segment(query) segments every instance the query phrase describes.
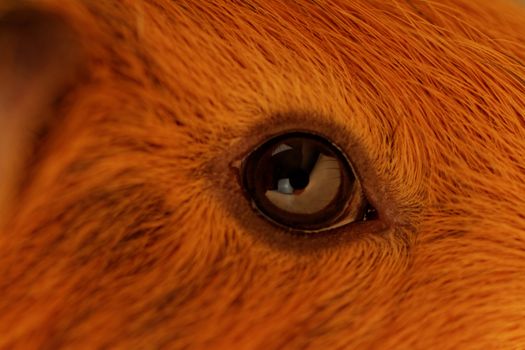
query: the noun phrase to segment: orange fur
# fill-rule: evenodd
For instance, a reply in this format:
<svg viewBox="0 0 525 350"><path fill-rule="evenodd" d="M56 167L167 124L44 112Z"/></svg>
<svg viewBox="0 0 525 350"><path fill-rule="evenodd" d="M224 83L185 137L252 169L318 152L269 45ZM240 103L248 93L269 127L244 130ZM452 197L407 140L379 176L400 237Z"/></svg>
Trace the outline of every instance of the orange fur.
<svg viewBox="0 0 525 350"><path fill-rule="evenodd" d="M0 348L80 348L371 349L525 349L525 11L522 5L494 0L174 1L169 0L133 1L44 0L23 2L34 11L58 15L71 30L82 49L81 74L53 106L48 131L31 159L16 198L8 202L0 243ZM274 132L306 128L327 135L341 146L353 160L380 215L380 224L367 231L355 225L310 237L296 237L254 215L230 166ZM0 5L0 16L20 7L18 1Z"/></svg>

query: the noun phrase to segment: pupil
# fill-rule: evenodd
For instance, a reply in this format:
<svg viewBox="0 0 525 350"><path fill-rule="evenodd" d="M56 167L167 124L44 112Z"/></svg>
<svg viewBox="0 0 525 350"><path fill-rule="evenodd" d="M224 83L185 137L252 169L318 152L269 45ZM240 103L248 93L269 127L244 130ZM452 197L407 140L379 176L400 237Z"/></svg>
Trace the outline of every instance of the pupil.
<svg viewBox="0 0 525 350"><path fill-rule="evenodd" d="M305 188L306 188L309 182L309 175L305 170L301 169L296 169L291 172L289 177L290 185L296 190L301 190Z"/></svg>

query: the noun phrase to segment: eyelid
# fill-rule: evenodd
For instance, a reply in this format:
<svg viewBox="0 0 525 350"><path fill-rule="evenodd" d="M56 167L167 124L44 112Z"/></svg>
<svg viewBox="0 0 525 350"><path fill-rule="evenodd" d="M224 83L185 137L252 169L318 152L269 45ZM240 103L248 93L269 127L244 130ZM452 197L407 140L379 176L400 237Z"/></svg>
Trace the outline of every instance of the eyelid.
<svg viewBox="0 0 525 350"><path fill-rule="evenodd" d="M224 215L230 215L237 228L243 230L257 241L261 240L277 248L297 250L315 250L341 243L346 240L353 240L361 234L371 234L393 230L395 225L407 226L402 223L398 224L398 211L396 198L390 195L388 182L384 182L377 176L375 163L371 161L364 143L359 139L351 128L351 124L342 124L334 123L334 119L322 114L307 112L291 112L261 116L242 132L237 125L225 130L227 136L220 139L224 146L215 149L216 153L210 157L203 168L203 173L210 183L209 189L218 202L219 207L226 211ZM291 131L304 132L318 135L333 141L350 160L368 200L377 212L375 220L350 225L345 221L340 222L321 235L306 235L312 239L298 241L292 237L303 233L276 226L261 217L255 217L251 204L242 188L242 181L239 170L244 159L259 145L269 138ZM333 234L339 237L337 241L332 240Z"/></svg>

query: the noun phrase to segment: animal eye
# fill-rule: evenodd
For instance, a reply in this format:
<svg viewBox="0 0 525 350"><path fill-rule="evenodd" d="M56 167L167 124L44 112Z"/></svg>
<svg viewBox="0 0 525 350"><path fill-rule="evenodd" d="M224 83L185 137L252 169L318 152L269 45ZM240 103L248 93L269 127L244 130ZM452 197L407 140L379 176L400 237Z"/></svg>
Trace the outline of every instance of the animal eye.
<svg viewBox="0 0 525 350"><path fill-rule="evenodd" d="M270 221L292 229L304 231L321 231L366 219L366 212L372 212L363 193L361 185L348 159L338 147L326 139L317 135L300 132L295 132L274 137L255 148L253 152L247 156L242 165L243 184L255 208Z"/></svg>

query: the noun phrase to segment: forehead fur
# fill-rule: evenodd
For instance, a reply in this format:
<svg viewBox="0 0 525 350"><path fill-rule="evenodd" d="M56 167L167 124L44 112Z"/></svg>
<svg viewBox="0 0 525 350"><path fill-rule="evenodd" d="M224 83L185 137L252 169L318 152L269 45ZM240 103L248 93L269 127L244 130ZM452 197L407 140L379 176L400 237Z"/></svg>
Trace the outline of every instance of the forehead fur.
<svg viewBox="0 0 525 350"><path fill-rule="evenodd" d="M524 346L525 220L525 11L518 5L500 1L364 1L67 1L47 0L28 5L64 17L83 47L85 74L56 105L56 117L35 158L8 225L0 237L0 335L0 347L69 347L278 348L491 348ZM350 232L311 241L297 240L253 215L230 166L271 134L297 128L319 131L350 151L380 212L391 221L380 233L354 235Z"/></svg>

